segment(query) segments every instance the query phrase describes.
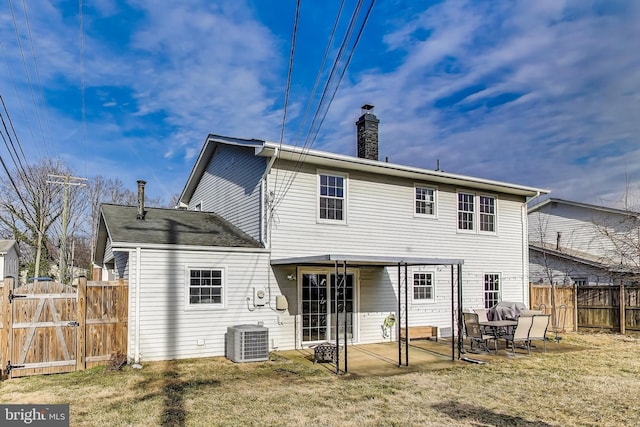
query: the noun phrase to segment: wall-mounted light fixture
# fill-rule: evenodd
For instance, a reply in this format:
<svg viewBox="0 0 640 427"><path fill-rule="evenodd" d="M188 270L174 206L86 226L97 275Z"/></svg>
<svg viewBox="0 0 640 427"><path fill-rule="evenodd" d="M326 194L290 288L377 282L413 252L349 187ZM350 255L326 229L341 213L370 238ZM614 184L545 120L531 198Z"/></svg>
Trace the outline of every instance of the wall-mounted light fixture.
<svg viewBox="0 0 640 427"><path fill-rule="evenodd" d="M287 276L287 280L291 281L295 281L296 280L296 276L293 274L288 274Z"/></svg>

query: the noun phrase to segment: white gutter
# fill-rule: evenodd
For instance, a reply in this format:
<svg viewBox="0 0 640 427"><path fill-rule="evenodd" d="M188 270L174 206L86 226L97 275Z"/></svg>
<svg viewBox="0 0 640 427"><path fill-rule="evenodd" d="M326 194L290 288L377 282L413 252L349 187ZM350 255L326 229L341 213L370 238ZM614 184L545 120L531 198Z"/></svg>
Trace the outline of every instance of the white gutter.
<svg viewBox="0 0 640 427"><path fill-rule="evenodd" d="M137 368L141 368L140 361L140 307L141 267L141 248L136 246L136 278L135 319L135 335L134 358L134 363L133 367Z"/></svg>

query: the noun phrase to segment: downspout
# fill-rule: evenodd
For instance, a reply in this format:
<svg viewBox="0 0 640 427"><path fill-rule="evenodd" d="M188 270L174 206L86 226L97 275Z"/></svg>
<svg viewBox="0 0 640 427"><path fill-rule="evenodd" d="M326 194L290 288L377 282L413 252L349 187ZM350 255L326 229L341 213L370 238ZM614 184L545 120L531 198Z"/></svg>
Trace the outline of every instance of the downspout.
<svg viewBox="0 0 640 427"><path fill-rule="evenodd" d="M133 367L139 369L143 367L140 364L140 306L141 268L141 248L136 246L136 286L135 309L135 334L134 357L134 363Z"/></svg>
<svg viewBox="0 0 640 427"><path fill-rule="evenodd" d="M521 208L521 220L523 239L522 237L523 246L522 257L523 293L522 301L526 302L527 307L531 307L531 302L529 298L529 265L529 254L528 231L528 201L525 200ZM535 199L540 196L539 190L534 198Z"/></svg>

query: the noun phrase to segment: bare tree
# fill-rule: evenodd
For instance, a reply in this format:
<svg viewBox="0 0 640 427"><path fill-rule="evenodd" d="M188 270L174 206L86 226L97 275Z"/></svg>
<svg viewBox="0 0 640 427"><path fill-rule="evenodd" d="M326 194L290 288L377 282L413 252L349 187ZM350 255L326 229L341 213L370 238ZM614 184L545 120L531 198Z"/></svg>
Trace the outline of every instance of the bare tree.
<svg viewBox="0 0 640 427"><path fill-rule="evenodd" d="M50 174L69 174L68 170L61 162L45 159L36 164L26 166L24 172L15 171L10 180L8 176L0 180L0 221L4 229L10 233L22 246L26 245L34 249L34 253L25 250L25 254L33 256L33 276L39 276L42 267L47 267L49 252L51 245L49 232L62 215L62 196L63 188L59 186L53 186L47 183Z"/></svg>

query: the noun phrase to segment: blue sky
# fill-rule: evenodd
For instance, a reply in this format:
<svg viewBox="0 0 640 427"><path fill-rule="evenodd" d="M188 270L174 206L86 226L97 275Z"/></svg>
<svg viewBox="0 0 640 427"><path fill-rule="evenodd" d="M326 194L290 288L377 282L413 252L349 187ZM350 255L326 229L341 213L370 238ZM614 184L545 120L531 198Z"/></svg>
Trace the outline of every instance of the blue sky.
<svg viewBox="0 0 640 427"><path fill-rule="evenodd" d="M408 1L378 0L313 148L355 156L355 124L362 104L373 104L380 122L380 157L395 163L434 169L438 160L444 171L550 189L555 197L619 207L625 193L640 201L640 1ZM78 1L34 0L5 2L0 5L0 89L24 149L30 159L45 156L62 158L78 175L120 178L133 190L137 179L146 179L149 196L166 198L180 192L208 133L279 141L296 1L229 0L213 1L98 0L82 2L82 34ZM294 144L340 2L302 2L284 142ZM350 0L346 4L340 35L356 2ZM83 121L81 86L85 88ZM0 145L0 154L7 160L6 148Z"/></svg>

